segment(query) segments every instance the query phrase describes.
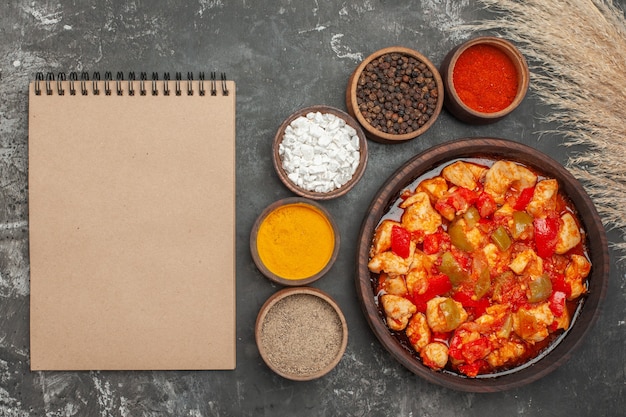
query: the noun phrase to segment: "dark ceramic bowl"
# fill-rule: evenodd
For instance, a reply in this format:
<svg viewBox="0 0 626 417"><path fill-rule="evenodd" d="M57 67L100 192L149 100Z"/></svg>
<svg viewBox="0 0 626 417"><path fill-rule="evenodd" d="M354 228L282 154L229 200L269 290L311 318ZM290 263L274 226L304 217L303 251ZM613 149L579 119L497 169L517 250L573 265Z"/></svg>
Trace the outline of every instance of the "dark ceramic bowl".
<svg viewBox="0 0 626 417"><path fill-rule="evenodd" d="M596 320L607 289L609 273L609 256L606 236L602 222L592 202L579 182L560 164L548 156L530 147L512 141L488 138L473 138L454 141L434 147L414 157L401 167L386 181L373 200L362 224L358 245L357 260L356 288L363 312L373 332L390 354L409 370L431 382L457 390L475 392L486 392L501 391L525 385L546 375L565 363L572 355ZM588 293L582 297L572 318L571 326L534 359L511 370L470 378L448 371L436 372L427 367L389 331L378 308L373 288L373 281L377 277L368 270L369 252L375 229L382 217L405 189L418 177L444 164L459 158L470 158L485 157L493 160L504 159L519 162L559 181L560 190L569 198L575 207L586 234L588 252L592 266L588 279Z"/></svg>
<svg viewBox="0 0 626 417"><path fill-rule="evenodd" d="M457 46L448 53L440 66L440 70L445 89L445 99L444 103L447 110L459 119L470 124L486 124L493 123L503 118L516 109L525 97L529 84L529 71L527 63L524 57L516 47L508 41L494 37L477 37ZM501 110L494 112L482 112L468 106L460 97L455 87L453 77L455 66L460 56L470 48L477 45L488 45L496 48L503 52L511 61L517 73L517 91L511 103Z"/></svg>

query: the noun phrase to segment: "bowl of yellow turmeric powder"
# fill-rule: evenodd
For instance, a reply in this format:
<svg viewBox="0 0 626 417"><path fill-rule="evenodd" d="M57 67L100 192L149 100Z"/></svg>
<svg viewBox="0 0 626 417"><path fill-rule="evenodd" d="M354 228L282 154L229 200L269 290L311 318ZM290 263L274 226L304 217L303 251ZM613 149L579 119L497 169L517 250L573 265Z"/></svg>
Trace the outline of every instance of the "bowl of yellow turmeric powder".
<svg viewBox="0 0 626 417"><path fill-rule="evenodd" d="M298 286L308 284L322 277L332 266L338 255L340 240L338 227L328 211L318 203L312 200L300 197L291 197L276 201L264 209L255 222L250 237L250 249L255 264L262 274L276 283L287 286Z"/></svg>

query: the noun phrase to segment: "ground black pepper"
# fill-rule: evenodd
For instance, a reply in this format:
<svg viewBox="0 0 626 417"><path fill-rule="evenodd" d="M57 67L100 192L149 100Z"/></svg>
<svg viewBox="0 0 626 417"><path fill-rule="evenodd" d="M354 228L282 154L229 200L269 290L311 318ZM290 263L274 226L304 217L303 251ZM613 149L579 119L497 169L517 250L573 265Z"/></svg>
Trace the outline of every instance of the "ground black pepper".
<svg viewBox="0 0 626 417"><path fill-rule="evenodd" d="M438 86L433 74L425 63L415 57L399 53L387 53L376 58L366 65L360 75L356 89L357 105L359 110L367 122L376 129L384 133L401 135L416 131L429 121L431 117L435 112L439 95Z"/></svg>
<svg viewBox="0 0 626 417"><path fill-rule="evenodd" d="M333 362L341 351L342 341L344 336L341 319L333 307L325 300L317 296L309 294L294 294L280 300L270 308L266 315L261 328L260 340L267 354L267 359L275 368L288 375L303 377L315 374L323 370Z"/></svg>

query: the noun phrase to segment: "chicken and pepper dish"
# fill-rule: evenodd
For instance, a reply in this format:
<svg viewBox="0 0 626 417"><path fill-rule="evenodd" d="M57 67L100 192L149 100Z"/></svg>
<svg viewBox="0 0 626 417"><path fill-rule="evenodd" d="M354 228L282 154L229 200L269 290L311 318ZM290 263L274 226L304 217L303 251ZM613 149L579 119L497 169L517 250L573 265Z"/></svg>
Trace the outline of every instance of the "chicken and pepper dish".
<svg viewBox="0 0 626 417"><path fill-rule="evenodd" d="M425 365L435 370L445 369L471 377L493 373L519 366L537 355L560 333L568 328L578 299L587 292L586 280L592 266L586 252L584 232L573 207L559 190L558 180L543 177L532 169L511 161L459 160L449 164L428 178L417 180L415 189L406 189L378 225L373 237L368 266L373 275L376 298L387 326L415 351Z"/></svg>

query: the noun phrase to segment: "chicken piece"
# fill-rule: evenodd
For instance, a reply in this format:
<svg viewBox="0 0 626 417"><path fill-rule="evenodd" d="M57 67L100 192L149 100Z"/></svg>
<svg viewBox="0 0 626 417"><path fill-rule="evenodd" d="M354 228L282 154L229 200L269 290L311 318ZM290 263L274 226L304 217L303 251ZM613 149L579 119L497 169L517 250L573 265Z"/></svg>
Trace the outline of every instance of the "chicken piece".
<svg viewBox="0 0 626 417"><path fill-rule="evenodd" d="M571 320L571 318L568 310L565 308L562 315L560 316L555 316L556 330L560 329L567 330L569 327Z"/></svg>
<svg viewBox="0 0 626 417"><path fill-rule="evenodd" d="M405 281L407 286L407 290L409 294L423 294L428 287L428 273L424 269L420 268L416 268L410 270L405 277Z"/></svg>
<svg viewBox="0 0 626 417"><path fill-rule="evenodd" d="M558 235L555 249L555 253L560 254L565 254L571 249L577 246L581 242L582 238L578 224L571 213L566 213L561 216L562 223Z"/></svg>
<svg viewBox="0 0 626 417"><path fill-rule="evenodd" d="M415 305L408 299L395 295L385 294L380 296L380 301L383 307L383 309L386 315L387 323L391 330L400 331L405 329L412 315L416 313L417 309Z"/></svg>
<svg viewBox="0 0 626 417"><path fill-rule="evenodd" d="M421 350L420 354L423 364L435 370L439 370L443 369L446 365L448 361L448 347L444 343L438 342L432 342L427 345Z"/></svg>
<svg viewBox="0 0 626 417"><path fill-rule="evenodd" d="M506 227L508 231L514 230L514 220L513 215L515 211L513 207L509 203L505 203L497 209L492 215L493 220L498 224L501 224Z"/></svg>
<svg viewBox="0 0 626 417"><path fill-rule="evenodd" d="M464 348L462 347L477 341L483 337L479 331L480 330L480 326L474 322L465 322L456 329L450 341L450 360L453 365L458 365L466 361L466 359L462 352Z"/></svg>
<svg viewBox="0 0 626 417"><path fill-rule="evenodd" d="M478 194L472 190L463 187L453 186L435 202L434 207L441 216L450 221L452 221L456 216L465 214L477 198Z"/></svg>
<svg viewBox="0 0 626 417"><path fill-rule="evenodd" d="M485 313L494 317L502 317L509 312L509 306L502 304L494 304L486 308Z"/></svg>
<svg viewBox="0 0 626 417"><path fill-rule="evenodd" d="M521 252L517 254L513 260L509 265L509 268L518 275L526 274L532 276L540 276L543 272L543 260L536 254L534 250L530 249L526 249Z"/></svg>
<svg viewBox="0 0 626 417"><path fill-rule="evenodd" d="M554 179L547 179L538 182L535 187L532 199L531 200L526 207L526 211L533 216L541 218L545 217L547 212L556 210L556 199L558 192L558 182Z"/></svg>
<svg viewBox="0 0 626 417"><path fill-rule="evenodd" d="M441 176L437 176L437 177L426 179L420 182L415 191L416 193L421 192L426 192L429 196L432 205L445 194L448 190L448 185L445 179Z"/></svg>
<svg viewBox="0 0 626 417"><path fill-rule="evenodd" d="M429 327L435 332L440 332L442 333L449 332L457 328L458 326L467 321L468 315L461 303L450 298L446 297L435 297L427 302L427 306L426 315Z"/></svg>
<svg viewBox="0 0 626 417"><path fill-rule="evenodd" d="M478 227L469 227L466 220L461 217L455 223L456 227L460 227L467 242L474 248L478 248L483 246L488 236Z"/></svg>
<svg viewBox="0 0 626 417"><path fill-rule="evenodd" d="M498 219L507 218L512 225L514 209L510 204L506 203L503 204L503 205L496 210L493 214L494 219Z"/></svg>
<svg viewBox="0 0 626 417"><path fill-rule="evenodd" d="M503 341L500 347L493 350L487 355L486 360L492 368L500 367L506 364L514 361L522 357L526 351L526 348L523 344L510 341Z"/></svg>
<svg viewBox="0 0 626 417"><path fill-rule="evenodd" d="M391 248L391 231L394 225L401 226L399 222L387 219L385 219L377 227L373 237L372 246L370 250L370 257L373 257L377 254L387 251Z"/></svg>
<svg viewBox="0 0 626 417"><path fill-rule="evenodd" d="M573 254L570 261L565 270L565 281L570 285L571 291L571 295L567 298L571 300L577 298L586 292L586 287L585 280L589 273L591 268L591 263L584 256Z"/></svg>
<svg viewBox="0 0 626 417"><path fill-rule="evenodd" d="M501 325L497 332L493 334L498 338L501 339L509 339L510 335L513 330L514 319L513 314L507 308L507 312L502 316L502 320Z"/></svg>
<svg viewBox="0 0 626 417"><path fill-rule="evenodd" d="M474 321L472 322L467 322L463 323L455 330L454 335L451 341L451 345L456 348L460 348L461 346L475 341L482 337L480 332L481 326Z"/></svg>
<svg viewBox="0 0 626 417"><path fill-rule="evenodd" d="M499 249L494 243L489 243L484 246L482 250L487 260L490 270L493 275L498 275L504 272L509 266L509 262L511 253L510 251L502 252Z"/></svg>
<svg viewBox="0 0 626 417"><path fill-rule="evenodd" d="M434 234L442 223L442 219L438 212L432 207L428 194L424 192L418 192L405 201L404 203L411 201L411 204L406 207L401 219L402 224L404 228L411 232L418 231L422 231L426 234Z"/></svg>
<svg viewBox="0 0 626 417"><path fill-rule="evenodd" d="M432 266L432 259L420 250L416 250L413 256L413 260L409 270L405 277L407 289L409 294L423 294L426 290L428 286L428 276Z"/></svg>
<svg viewBox="0 0 626 417"><path fill-rule="evenodd" d="M399 207L403 209L405 209L415 203L420 203L424 198L423 192L418 192L416 189L416 192L412 194L402 201L400 202Z"/></svg>
<svg viewBox="0 0 626 417"><path fill-rule="evenodd" d="M382 280L379 285L379 290L384 294L391 294L401 296L406 296L408 292L407 291L407 286L404 279L402 275L393 275L385 274ZM383 276L381 273L381 277Z"/></svg>
<svg viewBox="0 0 626 417"><path fill-rule="evenodd" d="M504 304L495 304L488 307L482 315L473 322L478 326L478 330L482 334L488 335L493 341L497 341L497 339L508 339L513 326L513 318L508 306Z"/></svg>
<svg viewBox="0 0 626 417"><path fill-rule="evenodd" d="M495 304L490 306L485 309L485 313L475 320L473 321L479 326L478 329L483 333L489 333L500 328L503 324L505 320L509 313L509 310L507 306L503 304Z"/></svg>
<svg viewBox="0 0 626 417"><path fill-rule="evenodd" d="M537 181L537 177L533 172L519 164L509 161L497 161L487 171L485 175L484 191L490 195L496 203L500 204L504 203L507 190L511 187L518 189L522 189L534 186Z"/></svg>
<svg viewBox="0 0 626 417"><path fill-rule="evenodd" d="M431 341L431 331L428 325L426 317L423 313L418 312L412 316L406 328L406 334L411 344L416 351L419 352Z"/></svg>
<svg viewBox="0 0 626 417"><path fill-rule="evenodd" d="M368 267L371 272L377 273L386 272L395 275L405 275L409 270L411 264L412 256L404 258L391 251L386 251L376 255L368 262ZM415 252L415 243L411 241L411 252Z"/></svg>
<svg viewBox="0 0 626 417"><path fill-rule="evenodd" d="M549 307L549 303L545 302L535 307L529 309L525 308L520 308L513 316L513 327L516 334L524 340L532 344L544 340L549 334L548 328L554 321L554 315Z"/></svg>
<svg viewBox="0 0 626 417"><path fill-rule="evenodd" d="M467 167L472 173L478 182L479 181L484 177L484 176L489 168L487 166L473 163L467 163Z"/></svg>
<svg viewBox="0 0 626 417"><path fill-rule="evenodd" d="M442 177L454 185L466 188L470 190L475 190L478 185L478 181L487 170L486 167L471 163L461 161L457 161L452 164L445 167L442 171Z"/></svg>

